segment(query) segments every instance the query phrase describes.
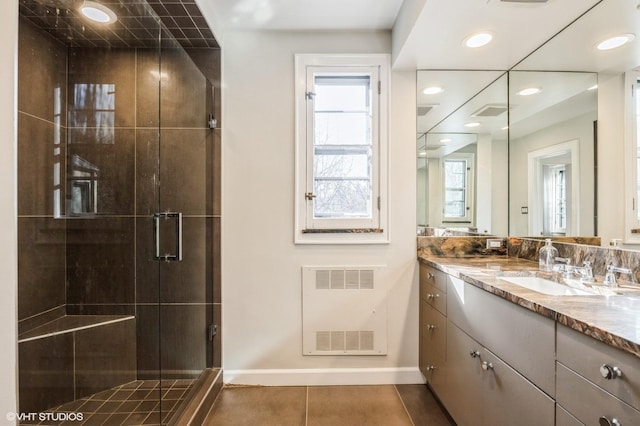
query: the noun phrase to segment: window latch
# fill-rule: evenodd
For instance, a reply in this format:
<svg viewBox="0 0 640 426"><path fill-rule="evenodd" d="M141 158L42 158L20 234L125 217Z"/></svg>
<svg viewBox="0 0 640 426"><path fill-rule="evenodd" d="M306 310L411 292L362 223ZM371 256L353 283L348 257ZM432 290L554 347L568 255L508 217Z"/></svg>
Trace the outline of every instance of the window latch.
<svg viewBox="0 0 640 426"><path fill-rule="evenodd" d="M307 100L313 100L314 96L315 98L316 93L312 92L305 92L305 96Z"/></svg>
<svg viewBox="0 0 640 426"><path fill-rule="evenodd" d="M305 195L306 200L311 201L317 196L311 192L306 192Z"/></svg>

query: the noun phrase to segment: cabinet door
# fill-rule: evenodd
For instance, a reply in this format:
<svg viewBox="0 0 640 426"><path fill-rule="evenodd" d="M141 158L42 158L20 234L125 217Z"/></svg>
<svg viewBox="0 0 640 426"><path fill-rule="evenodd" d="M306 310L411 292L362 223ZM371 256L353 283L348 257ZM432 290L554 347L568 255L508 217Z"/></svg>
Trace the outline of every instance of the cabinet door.
<svg viewBox="0 0 640 426"><path fill-rule="evenodd" d="M534 426L553 425L555 416L555 403L552 399L487 349L483 349L481 353L483 390L483 425L503 425Z"/></svg>
<svg viewBox="0 0 640 426"><path fill-rule="evenodd" d="M552 397L555 393L555 321L540 315L465 282L455 277L449 277L449 288L447 292L447 318L475 339L495 353Z"/></svg>
<svg viewBox="0 0 640 426"><path fill-rule="evenodd" d="M446 317L432 306L425 303L424 312L424 323L421 324L421 328L424 329L422 340L424 346L426 371L423 373L434 390L438 390L442 385L444 376L442 372L445 363L446 353Z"/></svg>
<svg viewBox="0 0 640 426"><path fill-rule="evenodd" d="M561 406L556 404L556 426L581 426L584 424L579 421L572 415L569 413Z"/></svg>
<svg viewBox="0 0 640 426"><path fill-rule="evenodd" d="M480 358L474 354L481 352L481 346L460 329L451 323L447 321L447 359L444 368L441 372L444 380L441 390L436 392L452 417L459 426L471 425L478 426L482 420L482 372Z"/></svg>

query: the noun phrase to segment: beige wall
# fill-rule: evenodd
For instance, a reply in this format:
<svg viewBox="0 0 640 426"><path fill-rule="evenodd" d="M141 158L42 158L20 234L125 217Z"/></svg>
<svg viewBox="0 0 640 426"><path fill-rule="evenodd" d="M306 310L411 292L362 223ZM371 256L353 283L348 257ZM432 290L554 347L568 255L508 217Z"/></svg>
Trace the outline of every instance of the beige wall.
<svg viewBox="0 0 640 426"><path fill-rule="evenodd" d="M398 380L420 381L421 377L417 371L418 339L418 297L416 256L415 111L415 71L392 73L390 151L390 245L294 245L294 53L390 53L390 32L232 32L224 34L223 62L223 186L222 263L224 340L223 347L223 364L226 380L250 382L260 379L262 383L277 384L309 382L313 374L322 369L324 378L339 380L336 368L374 369L356 375L355 382L364 383L377 372ZM316 265L387 265L383 277L388 286L388 355L363 357L347 356L302 356L301 301L301 267Z"/></svg>
<svg viewBox="0 0 640 426"><path fill-rule="evenodd" d="M16 176L17 138L16 130L17 112L17 74L18 1L3 2L0 24L2 34L0 46L0 85L0 145L2 153L0 157L0 233L2 237L0 247L0 344L2 348L0 355L0 424L15 424L7 420L7 413L16 411L17 401L17 266L17 192Z"/></svg>

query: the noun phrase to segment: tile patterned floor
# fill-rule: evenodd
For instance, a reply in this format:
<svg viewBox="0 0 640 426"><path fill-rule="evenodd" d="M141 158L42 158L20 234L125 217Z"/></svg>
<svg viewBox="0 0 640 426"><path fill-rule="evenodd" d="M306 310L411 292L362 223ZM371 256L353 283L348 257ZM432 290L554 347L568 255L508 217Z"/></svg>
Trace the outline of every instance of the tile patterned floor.
<svg viewBox="0 0 640 426"><path fill-rule="evenodd" d="M181 379L179 380L156 380L136 381L104 391L82 399L74 401L52 409L48 412L57 413L82 413L82 421L75 421L57 422L48 420L40 423L20 422L20 425L43 425L52 426L65 425L84 426L103 425L107 426L118 425L159 425L167 422L176 411L195 381L190 379Z"/></svg>
<svg viewBox="0 0 640 426"><path fill-rule="evenodd" d="M361 426L389 426L420 425L449 426L453 424L425 385L382 385L380 386L320 386L298 387L268 387L230 386L223 389L206 419L204 425L209 426L333 426L338 425Z"/></svg>

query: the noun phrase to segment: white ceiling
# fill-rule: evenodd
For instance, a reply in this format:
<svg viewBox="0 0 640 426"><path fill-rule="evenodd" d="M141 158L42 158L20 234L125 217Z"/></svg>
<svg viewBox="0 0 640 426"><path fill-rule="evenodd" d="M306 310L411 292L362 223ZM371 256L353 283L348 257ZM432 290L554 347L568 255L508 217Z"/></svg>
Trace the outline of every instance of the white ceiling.
<svg viewBox="0 0 640 426"><path fill-rule="evenodd" d="M299 30L354 30L377 29L391 29L403 0L201 0L211 3L224 30L234 29Z"/></svg>
<svg viewBox="0 0 640 426"><path fill-rule="evenodd" d="M498 0L196 0L207 10L213 12L222 31L235 30L394 30L394 37L404 39L399 43L394 42L394 69L448 68L463 69L508 69L600 0L550 0L542 4L512 3ZM463 39L471 33L480 30L490 30L494 35L494 43L481 49L470 50L462 46Z"/></svg>

